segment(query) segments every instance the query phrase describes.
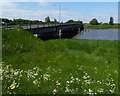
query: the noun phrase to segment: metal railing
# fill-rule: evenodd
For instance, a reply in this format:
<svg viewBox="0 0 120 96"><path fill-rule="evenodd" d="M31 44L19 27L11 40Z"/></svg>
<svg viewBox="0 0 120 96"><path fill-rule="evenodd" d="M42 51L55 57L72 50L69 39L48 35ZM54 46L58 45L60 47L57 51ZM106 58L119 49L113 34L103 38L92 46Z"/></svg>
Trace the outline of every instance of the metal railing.
<svg viewBox="0 0 120 96"><path fill-rule="evenodd" d="M57 26L55 27L60 26L64 26L77 25L81 25L83 24L73 23L49 23L45 24L23 24L13 25L9 25L7 24L3 26L0 26L0 29L10 29L19 28L28 29L41 28L49 27L53 27Z"/></svg>

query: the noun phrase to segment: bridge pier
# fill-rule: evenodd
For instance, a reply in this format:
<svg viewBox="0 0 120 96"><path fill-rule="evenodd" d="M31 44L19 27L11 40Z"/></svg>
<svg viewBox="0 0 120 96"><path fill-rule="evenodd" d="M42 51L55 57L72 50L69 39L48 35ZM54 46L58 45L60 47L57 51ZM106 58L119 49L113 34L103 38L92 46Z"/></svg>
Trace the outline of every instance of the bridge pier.
<svg viewBox="0 0 120 96"><path fill-rule="evenodd" d="M79 34L81 31L81 29L79 27L78 30Z"/></svg>
<svg viewBox="0 0 120 96"><path fill-rule="evenodd" d="M54 25L50 26L43 24L42 27L38 25L37 24L35 29L33 25L32 27L30 23L29 29L26 30L28 30L34 34L37 34L37 38L38 37L44 40L55 39L67 38L71 38L80 32L84 29L82 24L77 24L79 25L75 24L67 25L63 25L61 26L56 24L53 26Z"/></svg>
<svg viewBox="0 0 120 96"><path fill-rule="evenodd" d="M60 29L58 33L59 39L61 39L61 38L62 32L61 34L62 30L61 31Z"/></svg>

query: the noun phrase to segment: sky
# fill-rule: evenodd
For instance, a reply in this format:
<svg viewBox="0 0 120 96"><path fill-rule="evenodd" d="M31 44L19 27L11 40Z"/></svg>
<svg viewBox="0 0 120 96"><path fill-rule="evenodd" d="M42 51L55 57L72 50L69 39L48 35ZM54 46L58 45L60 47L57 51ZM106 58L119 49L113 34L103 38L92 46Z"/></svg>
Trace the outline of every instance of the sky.
<svg viewBox="0 0 120 96"><path fill-rule="evenodd" d="M24 19L37 20L44 21L45 17L49 16L51 20L58 19L56 20L66 22L68 20L72 19L75 20L80 20L84 22L85 23L87 23L94 18L95 18L99 21L98 22L108 23L111 16L112 17L114 18L114 22L118 23L118 2L114 1L116 2L72 2L74 1L70 2L46 2L43 0L41 0L45 2L34 1L36 2L30 1L32 2L28 1L24 2L25 1L15 2L4 2L0 3L1 9L1 14L0 16L3 18L13 19L17 19L21 18ZM61 7L61 11L60 10L60 5ZM60 11L61 13L61 15L60 17ZM59 18L61 17L61 19Z"/></svg>

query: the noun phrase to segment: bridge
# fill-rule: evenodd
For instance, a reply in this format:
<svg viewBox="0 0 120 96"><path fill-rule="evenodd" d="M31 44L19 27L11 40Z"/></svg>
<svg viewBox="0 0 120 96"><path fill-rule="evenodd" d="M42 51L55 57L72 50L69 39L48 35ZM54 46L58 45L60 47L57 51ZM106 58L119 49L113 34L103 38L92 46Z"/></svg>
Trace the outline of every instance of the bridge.
<svg viewBox="0 0 120 96"><path fill-rule="evenodd" d="M49 37L52 37L61 38L62 35L62 37L66 36L70 35L68 36L72 35L72 36L77 34L79 32L84 29L83 24L73 23L55 23L57 24L53 23L55 24L21 24L13 26L9 25L4 26L1 28L0 26L0 29L8 29L21 28L25 29L29 31L34 34L37 34L38 37L47 37L45 36Z"/></svg>

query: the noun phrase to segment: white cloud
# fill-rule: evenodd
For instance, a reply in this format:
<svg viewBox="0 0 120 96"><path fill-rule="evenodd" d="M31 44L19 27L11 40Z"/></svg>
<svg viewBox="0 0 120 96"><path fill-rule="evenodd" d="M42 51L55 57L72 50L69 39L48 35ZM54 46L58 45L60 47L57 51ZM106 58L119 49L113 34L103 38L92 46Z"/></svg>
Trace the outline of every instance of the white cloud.
<svg viewBox="0 0 120 96"><path fill-rule="evenodd" d="M57 17L58 12L54 10L49 10L43 11L45 10L35 11L31 10L17 9L6 9L8 10L4 9L2 11L3 14L2 17L7 17L12 19L13 18L20 18L29 19L33 19L44 20L45 17L49 16L53 18L58 17L58 15Z"/></svg>
<svg viewBox="0 0 120 96"><path fill-rule="evenodd" d="M29 19L34 20L41 20L43 21L45 17L50 16L51 19L53 20L55 17L58 21L59 19L59 10L41 10L37 11L37 10L35 11L31 10L19 9L15 8L17 9L5 9L1 10L3 11L3 15L4 19L6 17L10 19L17 18ZM94 17L97 18L98 21L101 22L108 22L110 17L112 16L115 20L116 23L118 21L118 17L117 14L111 14L113 13L105 14L100 15L102 14L96 14L88 15L85 13L79 11L63 10L62 9L61 16L61 21L66 21L70 19L77 20L81 20L85 22L88 22L94 18Z"/></svg>
<svg viewBox="0 0 120 96"><path fill-rule="evenodd" d="M48 6L52 5L52 2L37 2L39 6ZM44 1L45 0L43 0L43 1Z"/></svg>
<svg viewBox="0 0 120 96"><path fill-rule="evenodd" d="M14 2L10 2L10 0L7 0L7 2L4 2L0 1L0 17L2 17L3 12L3 8L5 10L12 9L16 9L18 5L16 5L18 4Z"/></svg>
<svg viewBox="0 0 120 96"><path fill-rule="evenodd" d="M3 9L2 12L3 10L3 15L1 15L5 18L6 17L10 19L17 18L29 19L36 20L44 20L45 17L50 16L51 19L53 20L55 17L58 21L59 19L59 10L41 10L37 11L36 9L36 11L30 10L20 9L16 8L18 9ZM97 18L99 22L108 22L110 17L112 16L115 20L115 22L119 21L117 19L117 17L118 19L117 14L111 14L113 13L105 14L100 15L102 14L96 14L98 15L94 14L88 15L85 13L83 13L79 11L63 10L62 9L61 17L61 21L66 21L70 19L77 20L81 20L85 22L88 22L95 17Z"/></svg>
<svg viewBox="0 0 120 96"><path fill-rule="evenodd" d="M13 2L0 2L0 6L4 9L7 9L12 8L12 9L17 7L17 3Z"/></svg>
<svg viewBox="0 0 120 96"><path fill-rule="evenodd" d="M33 10L35 11L26 9L21 8L21 9L16 7L18 6L17 3L13 2L2 2L4 3L0 4L0 6L3 6L2 11L2 12L0 12L1 13L2 13L2 17L11 19L16 18L31 19L44 20L45 17L50 16L52 20L55 18L58 20L59 20L59 12L60 12L58 8L55 10ZM96 14L86 13L83 11L68 10L64 10L62 9L61 17L61 21L66 21L70 19L77 20L81 20L85 22L89 22L93 17L96 17L97 18L99 22L108 22L110 17L112 16L115 20L116 23L118 21L118 17L117 14L110 13ZM48 6L52 4L53 3L49 3L47 2L42 5L42 2L37 3L41 5L39 6Z"/></svg>

